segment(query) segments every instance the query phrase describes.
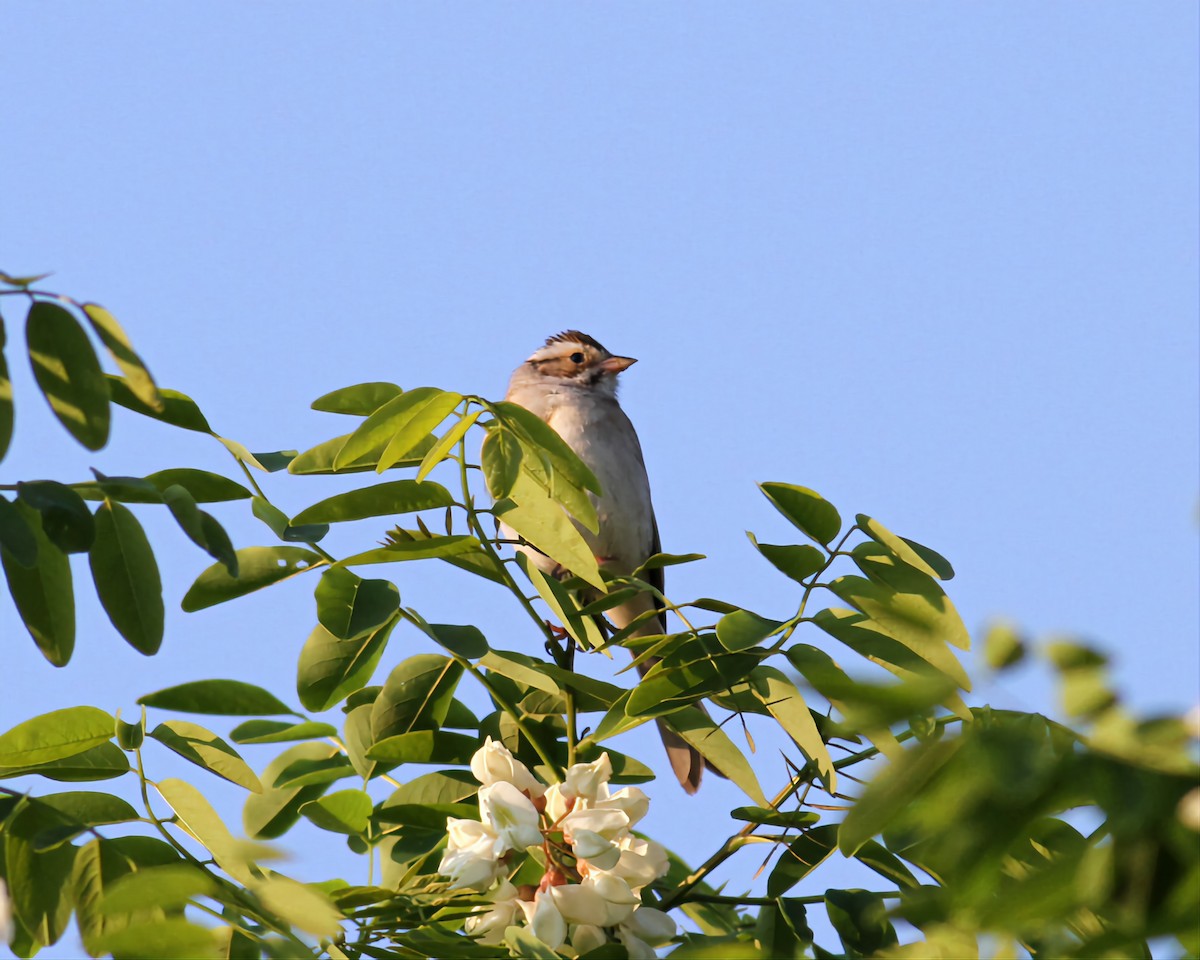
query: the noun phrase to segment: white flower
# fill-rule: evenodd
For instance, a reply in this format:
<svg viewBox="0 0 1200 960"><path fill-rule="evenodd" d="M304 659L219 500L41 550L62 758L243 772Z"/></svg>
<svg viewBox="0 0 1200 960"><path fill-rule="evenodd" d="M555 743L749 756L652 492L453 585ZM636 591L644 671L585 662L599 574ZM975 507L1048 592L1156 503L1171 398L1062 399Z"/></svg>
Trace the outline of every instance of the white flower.
<svg viewBox="0 0 1200 960"><path fill-rule="evenodd" d="M504 942L506 927L513 925L520 910L520 903L517 889L509 881L504 881L491 896L494 902L491 908L479 908L475 915L467 919L464 925L464 929L468 936L476 938L478 942L490 945L498 945Z"/></svg>
<svg viewBox="0 0 1200 960"><path fill-rule="evenodd" d="M606 871L610 874L627 882L628 886L636 891L666 874L669 867L669 861L665 849L654 841L642 840L630 835L621 839L618 843L621 853L618 863Z"/></svg>
<svg viewBox="0 0 1200 960"><path fill-rule="evenodd" d="M599 872L590 872L579 886L592 890L602 898L606 909L604 922L598 926L615 926L625 921L639 904L639 899L624 880L609 873Z"/></svg>
<svg viewBox="0 0 1200 960"><path fill-rule="evenodd" d="M1181 798L1177 808L1177 815L1182 824L1194 831L1200 832L1200 786L1190 791Z"/></svg>
<svg viewBox="0 0 1200 960"><path fill-rule="evenodd" d="M626 950L629 960L657 960L657 954L653 948L634 934L627 927L623 926L618 931L618 938Z"/></svg>
<svg viewBox="0 0 1200 960"><path fill-rule="evenodd" d="M547 892L539 892L532 903L521 901L520 905L524 913L532 934L552 949L557 949L565 941L567 933L567 924L558 910L551 895Z"/></svg>
<svg viewBox="0 0 1200 960"><path fill-rule="evenodd" d="M502 842L500 854L512 849L521 850L544 843L540 824L540 816L532 801L513 784L505 781L500 781L480 789L478 793L481 815L484 822Z"/></svg>
<svg viewBox="0 0 1200 960"><path fill-rule="evenodd" d="M1200 704L1195 704L1183 718L1183 722L1188 735L1193 739L1200 740Z"/></svg>
<svg viewBox="0 0 1200 960"><path fill-rule="evenodd" d="M675 936L677 929L675 921L667 914L654 908L639 907L621 927L627 929L640 939L653 946L657 946L665 943Z"/></svg>
<svg viewBox="0 0 1200 960"><path fill-rule="evenodd" d="M556 908L565 921L571 924L579 924L595 926L602 926L608 914L608 907L600 895L594 890L578 884L562 884L548 887L547 892L553 901Z"/></svg>
<svg viewBox="0 0 1200 960"><path fill-rule="evenodd" d="M556 783L549 786L544 794L545 806L545 814L551 823L556 823L565 816L573 808L576 798L564 796L561 784Z"/></svg>
<svg viewBox="0 0 1200 960"><path fill-rule="evenodd" d="M545 786L533 776L525 764L514 758L511 752L501 743L495 742L490 736L485 739L484 745L471 757L471 774L486 787L501 782L511 783L521 791L527 791L531 796L538 797L545 793Z"/></svg>
<svg viewBox="0 0 1200 960"><path fill-rule="evenodd" d="M486 825L470 819L447 818L448 844L437 871L451 877L451 888L471 888L484 890L503 872L497 859L503 851L498 848L502 840Z"/></svg>
<svg viewBox="0 0 1200 960"><path fill-rule="evenodd" d="M10 943L14 933L12 918L11 906L6 885L3 879L0 879L0 941L6 944Z"/></svg>
<svg viewBox="0 0 1200 960"><path fill-rule="evenodd" d="M627 835L629 827L629 818L623 810L590 808L574 810L561 821L561 828L568 843L573 843L575 834L580 831L586 831L600 835L610 840L617 840Z"/></svg>
<svg viewBox="0 0 1200 960"><path fill-rule="evenodd" d="M641 789L634 787L625 787L603 799L598 800L589 806L596 809L618 809L624 811L628 818L630 827L635 824L645 816L648 811L650 799Z"/></svg>
<svg viewBox="0 0 1200 960"><path fill-rule="evenodd" d="M571 935L571 943L579 955L583 955L608 943L605 933L598 926L587 924L581 924L572 928Z"/></svg>
<svg viewBox="0 0 1200 960"><path fill-rule="evenodd" d="M607 753L603 753L597 760L590 763L577 763L568 768L562 790L566 796L593 800L608 798L607 784L612 774L611 762Z"/></svg>
<svg viewBox="0 0 1200 960"><path fill-rule="evenodd" d="M576 830L573 835L572 844L573 852L578 859L586 861L590 868L607 870L617 866L621 857L621 851L617 844L598 833L587 830Z"/></svg>

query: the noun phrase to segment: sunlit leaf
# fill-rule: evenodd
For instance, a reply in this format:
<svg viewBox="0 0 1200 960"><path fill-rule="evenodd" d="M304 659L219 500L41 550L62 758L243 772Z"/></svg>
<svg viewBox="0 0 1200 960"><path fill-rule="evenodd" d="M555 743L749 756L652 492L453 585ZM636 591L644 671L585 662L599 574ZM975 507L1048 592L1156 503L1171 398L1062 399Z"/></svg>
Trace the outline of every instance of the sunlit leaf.
<svg viewBox="0 0 1200 960"><path fill-rule="evenodd" d="M323 830L348 834L361 834L366 830L374 805L370 795L361 790L351 789L332 793L301 806L300 813Z"/></svg>
<svg viewBox="0 0 1200 960"><path fill-rule="evenodd" d="M761 617L747 610L738 610L723 616L716 626L716 634L723 647L727 650L735 652L751 648L761 643L781 629L783 623Z"/></svg>
<svg viewBox="0 0 1200 960"><path fill-rule="evenodd" d="M302 883L280 875L275 874L252 884L252 888L268 909L298 929L320 937L331 937L341 932L340 922L342 914L323 893L311 885Z"/></svg>
<svg viewBox="0 0 1200 960"><path fill-rule="evenodd" d="M94 940L94 948L99 952L136 960L157 960L164 957L186 957L198 960L217 960L219 953L218 931L191 922L180 917L168 917L149 923L139 924L103 934Z"/></svg>
<svg viewBox="0 0 1200 960"><path fill-rule="evenodd" d="M187 782L174 778L158 781L155 788L175 812L178 822L193 838L206 847L220 866L233 877L243 883L249 882L252 876L238 843L212 806L199 790Z"/></svg>
<svg viewBox="0 0 1200 960"><path fill-rule="evenodd" d="M427 539L401 542L391 542L387 546L366 551L338 561L338 566L395 562L436 558L448 558L460 554L479 552L479 542L473 537L465 535L432 536Z"/></svg>
<svg viewBox="0 0 1200 960"><path fill-rule="evenodd" d="M38 300L30 307L26 324L26 341L35 379L57 418L78 442L90 450L99 450L107 443L110 419L109 390L94 350L83 328L72 314L58 304Z"/></svg>
<svg viewBox="0 0 1200 960"><path fill-rule="evenodd" d="M419 730L387 737L372 744L366 751L365 758L392 766L405 763L444 764L467 764L479 746L477 737L444 731Z"/></svg>
<svg viewBox="0 0 1200 960"><path fill-rule="evenodd" d="M125 913L156 908L167 910L179 908L195 898L216 893L216 882L206 873L190 864L179 863L149 868L126 874L106 889L99 903L99 910L105 914Z"/></svg>
<svg viewBox="0 0 1200 960"><path fill-rule="evenodd" d="M230 734L232 740L238 743L250 744L273 743L322 739L336 736L338 730L330 724L313 721L294 722L253 719L239 724Z"/></svg>
<svg viewBox="0 0 1200 960"><path fill-rule="evenodd" d="M797 485L774 482L768 482L759 485L764 494L780 512L801 531L819 543L828 544L837 537L841 529L841 519L835 507L811 489Z"/></svg>
<svg viewBox="0 0 1200 960"><path fill-rule="evenodd" d="M47 779L62 782L87 782L113 779L129 772L130 768L126 754L113 742L104 742L99 745L65 758L33 765L9 767L0 765L0 779L4 779L34 774Z"/></svg>
<svg viewBox="0 0 1200 960"><path fill-rule="evenodd" d="M495 501L507 497L512 490L520 470L522 453L520 443L512 433L500 426L496 426L489 430L483 441L481 452L481 465L489 492Z"/></svg>
<svg viewBox="0 0 1200 960"><path fill-rule="evenodd" d="M324 395L312 402L311 409L318 411L361 416L368 416L401 393L401 388L391 382L368 382L338 389Z"/></svg>
<svg viewBox="0 0 1200 960"><path fill-rule="evenodd" d="M347 474L374 471L388 442L386 436L373 447L349 463L335 467L335 459L351 435L345 434L323 442L312 448L299 454L288 466L289 473L300 475L324 475ZM419 465L438 440L433 434L429 434L415 445L407 456L392 464L389 469L410 467Z"/></svg>
<svg viewBox="0 0 1200 960"><path fill-rule="evenodd" d="M292 783L280 786L277 782L283 773L299 763L320 763L332 760L340 755L338 748L328 743L304 742L287 749L268 764L259 777L264 789L263 794L253 794L248 797L243 809L243 824L247 835L256 839L269 839L281 836L300 818L299 807L323 794L332 780L328 779L313 783Z"/></svg>
<svg viewBox="0 0 1200 960"><path fill-rule="evenodd" d="M547 496L538 496L526 493L520 502L502 501L496 506L496 513L503 523L514 530L523 539L583 580L599 589L604 590L604 583L594 554L563 507Z"/></svg>
<svg viewBox="0 0 1200 960"><path fill-rule="evenodd" d="M808 758L816 763L818 772L829 793L836 793L836 776L832 759L828 749L799 690L781 671L766 665L758 665L751 674L751 686L755 694L781 726Z"/></svg>
<svg viewBox="0 0 1200 960"><path fill-rule="evenodd" d="M70 844L39 852L35 846L36 837L59 823L57 813L43 805L30 804L21 806L4 821L4 837L5 869L8 895L11 900L11 914L32 937L35 944L42 946L55 943L64 931L71 914L70 879L73 871L76 848Z"/></svg>
<svg viewBox="0 0 1200 960"><path fill-rule="evenodd" d="M252 494L246 487L222 475L202 470L190 468L170 468L150 474L145 478L163 492L172 485L178 485L184 488L197 503L222 502L251 498Z"/></svg>
<svg viewBox="0 0 1200 960"><path fill-rule="evenodd" d="M790 578L801 583L822 569L828 561L826 555L820 550L810 545L781 545L760 543L751 532L747 534L749 538L759 552L776 568Z"/></svg>
<svg viewBox="0 0 1200 960"><path fill-rule="evenodd" d="M452 448L459 442L483 412L478 410L462 417L448 430L443 435L425 455L419 467L416 478L418 482L423 481L434 468L446 458Z"/></svg>
<svg viewBox="0 0 1200 960"><path fill-rule="evenodd" d="M744 753L705 712L696 707L688 707L662 718L663 722L677 733L727 778L749 796L754 803L761 807L768 807L768 802Z"/></svg>
<svg viewBox="0 0 1200 960"><path fill-rule="evenodd" d="M77 755L112 738L116 720L103 710L88 706L78 706L49 712L20 723L0 736L0 767L21 767L45 763Z"/></svg>
<svg viewBox="0 0 1200 960"><path fill-rule="evenodd" d="M126 333L109 311L95 303L86 303L81 307L93 329L124 375L131 392L142 402L151 408L161 410L163 403L155 383L144 362L134 349Z"/></svg>
<svg viewBox="0 0 1200 960"><path fill-rule="evenodd" d="M178 720L167 720L157 726L149 736L191 762L225 779L244 787L254 793L262 793L262 787L256 775L235 750L217 735L198 725Z"/></svg>

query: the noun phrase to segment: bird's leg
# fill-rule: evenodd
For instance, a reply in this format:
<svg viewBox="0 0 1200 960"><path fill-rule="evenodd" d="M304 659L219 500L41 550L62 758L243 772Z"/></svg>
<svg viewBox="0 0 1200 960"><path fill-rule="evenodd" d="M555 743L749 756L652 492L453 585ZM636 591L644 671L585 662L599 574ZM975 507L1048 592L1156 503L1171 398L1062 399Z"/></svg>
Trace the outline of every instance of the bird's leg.
<svg viewBox="0 0 1200 960"><path fill-rule="evenodd" d="M551 635L544 645L547 652L558 665L563 666L565 660L572 656L567 650L573 650L574 645L571 641L564 650L563 641L569 639L569 633L565 628L555 625L549 620L544 620L545 624Z"/></svg>

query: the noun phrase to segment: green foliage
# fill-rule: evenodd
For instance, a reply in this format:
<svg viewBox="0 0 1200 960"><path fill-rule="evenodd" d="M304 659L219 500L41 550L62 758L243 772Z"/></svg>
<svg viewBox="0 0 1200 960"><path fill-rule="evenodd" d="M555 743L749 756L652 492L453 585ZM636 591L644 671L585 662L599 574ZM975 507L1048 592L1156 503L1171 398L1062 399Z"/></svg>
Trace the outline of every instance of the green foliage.
<svg viewBox="0 0 1200 960"><path fill-rule="evenodd" d="M480 783L467 768L487 736L549 784L574 765L609 756L614 784L644 783L661 800L652 767L611 747L619 734L651 721L693 746L747 801L698 833L714 841L697 868L672 855L665 875L641 888L639 904L689 919L673 954L682 957L978 956L981 942L1011 956L1147 956L1146 940L1174 936L1195 953L1194 910L1200 887L1195 736L1179 717L1134 718L1110 688L1104 655L1062 637L1044 649L1073 729L1036 714L966 704L972 681L959 657L971 639L945 588L955 573L946 558L859 512L848 527L835 505L807 487L769 481L761 491L807 543L789 543L786 524L753 548L779 576L777 609L761 614L717 598L663 598L645 578L651 570L704 557L660 554L624 578L600 570L580 530L596 529L597 478L543 421L517 405L436 388L365 382L325 394L313 409L360 419L355 427L304 452L256 453L215 433L193 399L160 386L110 312L33 288L40 278L0 277L0 297L28 304L26 338L37 385L70 437L91 451L105 446L113 405L222 443L240 479L183 466L131 476L5 482L0 500L0 559L18 613L41 653L56 666L67 665L76 641L71 553L86 553L96 592L117 634L147 656L168 642L157 559L137 513L167 511L188 540L214 561L177 602L194 613L306 575L314 596L312 634L296 640L298 713L273 693L240 679L198 679L144 695L135 723L88 705L42 713L0 733L0 783L0 820L0 870L12 902L14 952L25 957L60 939L74 917L84 951L121 957L561 957L518 915L485 942L464 934L464 921L493 907L478 891L453 889L439 870L449 819L478 820ZM526 641L490 638L485 625L431 623L400 599L406 563L443 561L464 591L485 580L529 620ZM307 883L265 866L300 822L332 835L371 864L365 886L330 877ZM306 475L412 470L399 480L359 484L288 517L255 477L299 485ZM714 889L722 863L749 850L767 851L764 897ZM601 627L603 611L642 595L669 611L667 634ZM552 862L570 871L563 843L510 851L503 870L517 884L538 884ZM1011 626L995 625L982 643L989 669L1006 671L1036 649ZM268 544L235 547L222 525L199 505L245 503ZM625 646L644 672L594 679L575 671L578 656ZM852 857L882 882L876 890L828 888L827 863ZM0 326L0 459L9 447L15 410ZM581 952L590 958L636 955L616 920ZM222 819L209 798L217 788L243 792L241 837ZM520 537L574 575L551 578L506 548ZM356 551L339 558L321 544L332 523L360 534ZM772 731L785 746L786 767L757 755L753 738ZM195 784L158 773L169 756L199 767ZM271 745L275 756L257 773L238 751L240 745ZM241 719L225 736L176 714ZM816 944L811 922L822 910L839 943ZM140 810L111 791L119 779L141 797ZM362 564L385 572L369 579L350 569ZM103 374L101 352L118 372Z"/></svg>

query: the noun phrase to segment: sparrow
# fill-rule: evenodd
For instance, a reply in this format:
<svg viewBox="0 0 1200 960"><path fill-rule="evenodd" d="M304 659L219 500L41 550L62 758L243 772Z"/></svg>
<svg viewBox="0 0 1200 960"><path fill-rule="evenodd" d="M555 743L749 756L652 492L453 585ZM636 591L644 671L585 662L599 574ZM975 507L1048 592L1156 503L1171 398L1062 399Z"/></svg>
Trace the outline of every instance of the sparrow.
<svg viewBox="0 0 1200 960"><path fill-rule="evenodd" d="M523 406L553 427L597 478L602 493L590 494L598 519L598 533L576 524L601 566L614 574L629 575L661 547L642 450L635 428L617 401L618 375L637 361L633 358L614 355L592 337L575 329L549 337L512 375L505 399ZM687 794L696 793L705 765L699 753L659 719L658 726L674 774ZM632 637L666 633L664 617L649 594L642 593L605 613L618 631L652 608L658 612L635 628ZM521 551L545 573L556 573L557 563L530 546L522 546ZM645 572L645 580L662 593L664 574L661 568ZM643 675L654 661L638 664Z"/></svg>

